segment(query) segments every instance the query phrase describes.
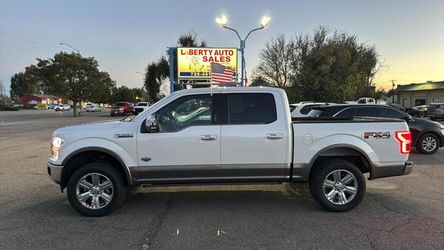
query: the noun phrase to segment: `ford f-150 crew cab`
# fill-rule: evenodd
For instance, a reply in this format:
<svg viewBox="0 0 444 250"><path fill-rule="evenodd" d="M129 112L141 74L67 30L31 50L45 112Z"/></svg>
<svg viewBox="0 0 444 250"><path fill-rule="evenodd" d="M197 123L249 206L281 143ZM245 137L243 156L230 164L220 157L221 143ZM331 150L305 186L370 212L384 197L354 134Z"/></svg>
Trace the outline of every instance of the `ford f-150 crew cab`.
<svg viewBox="0 0 444 250"><path fill-rule="evenodd" d="M282 89L255 87L234 87L230 88L202 88L176 92L156 103L135 117L129 117L120 121L80 125L61 128L53 132L51 146L51 155L48 162L48 174L64 191L66 187L69 202L79 213L89 216L101 216L109 213L123 203L130 188L144 184L157 185L213 183L274 182L278 183L295 181L308 182L314 199L325 208L332 211L347 211L357 206L364 197L366 185L363 173L369 173L369 179L409 174L413 166L412 162L407 161L411 144L410 132L405 121L396 119L340 118L321 119L311 118L292 119L286 94Z"/></svg>

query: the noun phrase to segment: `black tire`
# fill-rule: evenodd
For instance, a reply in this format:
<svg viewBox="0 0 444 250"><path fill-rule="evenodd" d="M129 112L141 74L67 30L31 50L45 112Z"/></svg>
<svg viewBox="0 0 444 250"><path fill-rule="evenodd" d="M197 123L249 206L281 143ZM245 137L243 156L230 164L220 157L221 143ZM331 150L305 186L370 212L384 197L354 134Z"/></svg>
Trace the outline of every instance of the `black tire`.
<svg viewBox="0 0 444 250"><path fill-rule="evenodd" d="M74 172L70 178L67 187L67 193L68 199L72 207L78 212L83 215L93 217L97 217L106 215L110 213L121 205L122 205L125 200L127 196L127 188L123 181L122 177L117 170L110 165L106 163L98 162L92 162L94 163L89 163L83 166ZM112 197L108 204L101 208L95 209L86 207L78 200L76 192L76 188L79 181L86 175L95 173L93 174L97 173L104 176L110 180L112 184Z"/></svg>
<svg viewBox="0 0 444 250"><path fill-rule="evenodd" d="M364 177L362 173L357 166L347 161L340 159L327 159L315 166L310 176L310 190L313 197L323 208L333 212L343 212L348 211L358 206L364 197L365 196L366 184ZM344 190L341 191L345 196L350 195L346 198L350 200L344 204L335 204L335 202L329 200L324 193L324 182L327 176L331 176L335 171L338 172L341 177L341 173L350 174L355 178L349 183L357 187L354 196L348 193ZM340 198L339 192L334 198L336 197L338 203ZM326 186L325 191L329 192ZM333 191L333 187L332 189L329 191Z"/></svg>
<svg viewBox="0 0 444 250"><path fill-rule="evenodd" d="M437 152L437 151L440 147L440 142L439 138L435 135L431 133L425 133L418 139L416 144L415 146L416 150L422 154L433 154ZM432 149L428 148L427 141L431 141L429 142L435 141L435 147Z"/></svg>

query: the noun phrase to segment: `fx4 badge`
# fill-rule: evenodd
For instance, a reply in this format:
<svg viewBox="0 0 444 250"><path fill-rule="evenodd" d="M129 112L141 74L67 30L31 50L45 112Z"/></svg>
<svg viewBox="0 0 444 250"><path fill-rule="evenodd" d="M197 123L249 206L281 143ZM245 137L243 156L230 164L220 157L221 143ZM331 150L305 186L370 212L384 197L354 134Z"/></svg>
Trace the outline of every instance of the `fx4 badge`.
<svg viewBox="0 0 444 250"><path fill-rule="evenodd" d="M377 139L389 139L390 137L390 132L365 132L364 135L364 139L374 138Z"/></svg>

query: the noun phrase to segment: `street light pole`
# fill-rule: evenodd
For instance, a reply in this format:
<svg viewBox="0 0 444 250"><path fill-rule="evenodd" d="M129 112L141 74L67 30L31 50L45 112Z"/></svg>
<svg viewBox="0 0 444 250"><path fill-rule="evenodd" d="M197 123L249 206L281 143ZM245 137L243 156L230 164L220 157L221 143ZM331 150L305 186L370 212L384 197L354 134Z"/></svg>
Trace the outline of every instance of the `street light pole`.
<svg viewBox="0 0 444 250"><path fill-rule="evenodd" d="M59 43L59 45L61 45L69 47L75 51L79 54L80 54L79 50L78 50L74 47L71 45L67 43Z"/></svg>
<svg viewBox="0 0 444 250"><path fill-rule="evenodd" d="M267 26L270 19L270 17L266 16L263 17L261 21L261 26L257 28L250 30L247 34L244 39L242 39L237 30L227 26L227 20L226 16L222 15L221 17L216 18L216 22L224 28L225 28L232 31L236 34L238 38L240 43L240 47L239 49L241 53L241 69L242 67L241 76L241 86L245 86L245 81L244 83L245 75L245 60L244 53L246 40L247 40L251 33L263 29Z"/></svg>

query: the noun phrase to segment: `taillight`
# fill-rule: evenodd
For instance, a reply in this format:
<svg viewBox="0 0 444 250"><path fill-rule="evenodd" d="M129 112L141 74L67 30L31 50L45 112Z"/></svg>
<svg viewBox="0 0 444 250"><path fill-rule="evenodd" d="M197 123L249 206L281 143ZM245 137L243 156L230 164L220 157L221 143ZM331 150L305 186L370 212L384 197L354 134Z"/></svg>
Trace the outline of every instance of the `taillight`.
<svg viewBox="0 0 444 250"><path fill-rule="evenodd" d="M397 141L400 143L400 153L403 154L409 154L411 150L411 132L409 131L396 131L395 133Z"/></svg>

